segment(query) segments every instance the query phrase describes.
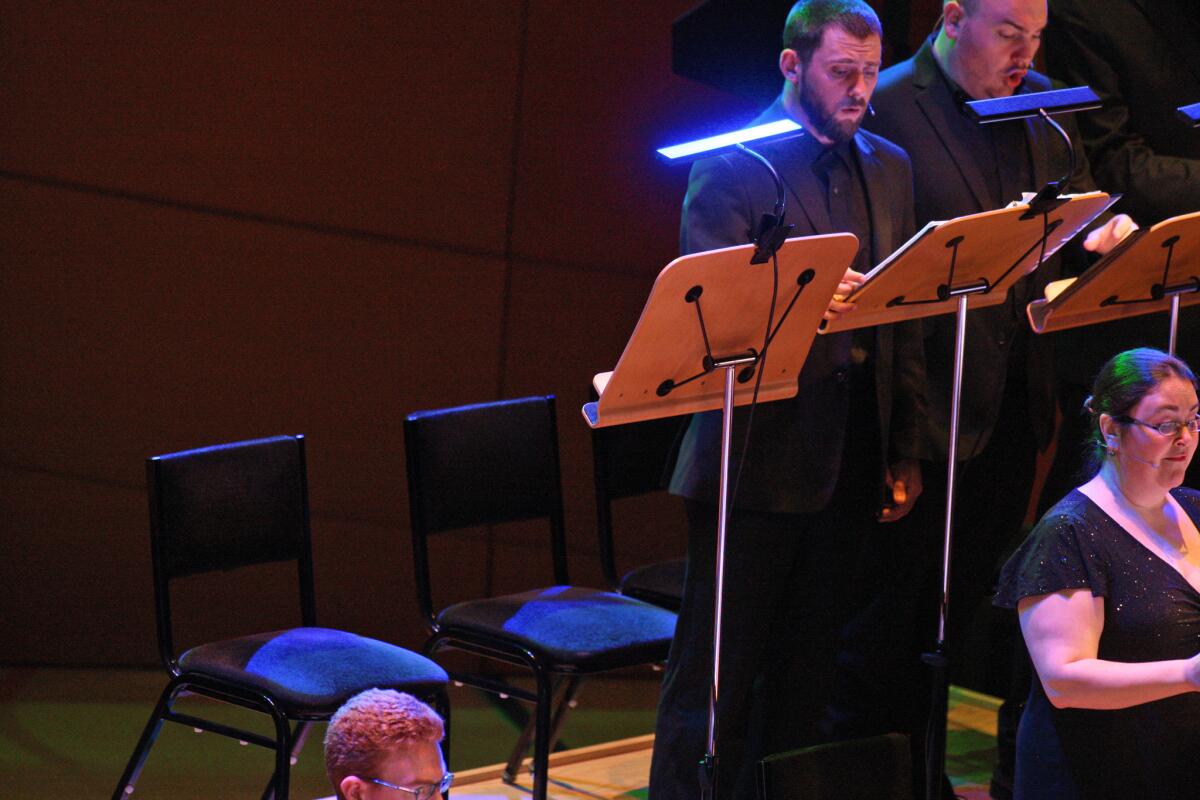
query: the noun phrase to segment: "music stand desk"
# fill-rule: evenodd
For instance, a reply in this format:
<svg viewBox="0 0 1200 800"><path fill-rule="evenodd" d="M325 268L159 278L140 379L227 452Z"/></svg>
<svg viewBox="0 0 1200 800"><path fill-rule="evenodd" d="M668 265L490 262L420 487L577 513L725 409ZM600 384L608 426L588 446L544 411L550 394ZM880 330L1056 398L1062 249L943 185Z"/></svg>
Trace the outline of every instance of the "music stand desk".
<svg viewBox="0 0 1200 800"><path fill-rule="evenodd" d="M1200 304L1200 211L1165 220L1131 234L1077 278L1053 283L1047 289L1048 298L1033 300L1026 308L1031 328L1038 333L1046 333L1174 309L1171 327L1172 352L1177 322L1177 307Z"/></svg>

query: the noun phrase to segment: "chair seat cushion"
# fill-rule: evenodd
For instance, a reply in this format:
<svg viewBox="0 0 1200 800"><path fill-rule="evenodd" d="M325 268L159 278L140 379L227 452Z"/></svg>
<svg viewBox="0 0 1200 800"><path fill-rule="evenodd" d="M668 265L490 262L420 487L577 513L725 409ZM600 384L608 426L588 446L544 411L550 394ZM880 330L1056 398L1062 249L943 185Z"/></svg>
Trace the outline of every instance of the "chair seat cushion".
<svg viewBox="0 0 1200 800"><path fill-rule="evenodd" d="M632 570L623 577L620 583L620 593L669 609L678 611L681 605L686 565L685 558L655 563Z"/></svg>
<svg viewBox="0 0 1200 800"><path fill-rule="evenodd" d="M630 665L665 660L674 631L676 617L674 613L616 593L581 587L556 586L509 595L460 603L447 608L438 615L437 621L444 635L468 639L489 638L502 640L525 647L553 668L565 668L581 671L597 671Z"/></svg>
<svg viewBox="0 0 1200 800"><path fill-rule="evenodd" d="M198 646L185 652L178 661L184 673L198 673L253 687L275 698L289 714L331 714L348 698L368 688L392 688L427 697L446 684L448 677L443 669L425 657L394 645L334 629L307 627L252 635Z"/></svg>

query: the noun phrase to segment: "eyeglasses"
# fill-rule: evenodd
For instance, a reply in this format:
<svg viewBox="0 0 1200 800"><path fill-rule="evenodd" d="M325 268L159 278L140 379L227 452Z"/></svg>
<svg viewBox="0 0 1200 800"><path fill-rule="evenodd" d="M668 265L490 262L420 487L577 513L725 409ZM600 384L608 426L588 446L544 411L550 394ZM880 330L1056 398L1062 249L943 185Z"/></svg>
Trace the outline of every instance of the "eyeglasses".
<svg viewBox="0 0 1200 800"><path fill-rule="evenodd" d="M1165 437L1177 437L1185 427L1189 433L1196 434L1200 426L1200 414L1185 421L1175 420L1170 420L1155 424L1147 423L1125 415L1121 415L1114 418L1119 422L1134 423L1150 429Z"/></svg>
<svg viewBox="0 0 1200 800"><path fill-rule="evenodd" d="M418 800L432 800L435 796L444 794L451 787L454 777L454 773L446 772L437 784L424 784L411 788L395 785L383 780L374 778L362 778L363 780L392 789L408 793Z"/></svg>

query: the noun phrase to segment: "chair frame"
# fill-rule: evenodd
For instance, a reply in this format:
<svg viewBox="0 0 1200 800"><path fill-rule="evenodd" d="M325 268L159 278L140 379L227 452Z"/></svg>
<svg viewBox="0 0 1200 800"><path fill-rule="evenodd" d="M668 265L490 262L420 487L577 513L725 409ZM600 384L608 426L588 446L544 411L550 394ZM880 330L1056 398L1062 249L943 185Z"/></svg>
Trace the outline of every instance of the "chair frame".
<svg viewBox="0 0 1200 800"><path fill-rule="evenodd" d="M591 434L598 545L602 572L608 585L612 590L678 613L681 605L682 585L679 596L669 596L656 592L640 590L636 587L626 587L625 582L636 570L623 576L618 571L613 518L613 501L666 490L659 485L651 488L629 487L613 490L610 477L610 461L613 450L612 439L623 434L619 430L604 428L593 428ZM677 433L672 450L678 447L679 437ZM664 457L664 466L673 456ZM646 423L627 423L632 427ZM649 424L663 424L658 419ZM681 562L686 559L682 556L677 561Z"/></svg>
<svg viewBox="0 0 1200 800"><path fill-rule="evenodd" d="M113 793L112 800L120 800L132 794L153 745L166 721L213 733L272 750L275 755L274 772L263 793L263 800L286 800L289 794L290 768L306 742L313 722L328 720L330 714L288 714L275 697L240 684L209 675L185 671L180 665L175 650L170 597L171 576L165 563L166 522L164 518L159 467L163 460L177 453L147 458L146 467L150 512L151 546L154 580L157 637L160 659L172 678L163 690ZM299 497L302 519L294 553L297 565L302 627L317 627L304 435L289 436L297 442L299 463ZM196 694L266 714L272 719L274 738L173 710L173 704L182 694ZM449 708L444 690L430 699L446 723L445 749L448 757L449 725ZM264 442L267 438L218 445L200 450L227 448Z"/></svg>
<svg viewBox="0 0 1200 800"><path fill-rule="evenodd" d="M175 651L170 598L170 576L165 564L166 524L164 520L159 465L167 455L147 458L146 469L150 511L151 547L154 582L157 638L160 660L172 678L163 691L113 794L113 800L132 794L151 748L166 720L271 749L275 754L274 774L263 795L264 800L272 797L287 798L291 760L297 756L307 737L310 722L325 717L298 717L295 730L275 699L268 695L212 676L186 672L181 668ZM275 730L274 738L175 711L172 704L183 693L197 694L267 714L271 717ZM316 617L304 435L295 435L299 449L302 522L297 554L301 617L303 627L316 627Z"/></svg>
<svg viewBox="0 0 1200 800"><path fill-rule="evenodd" d="M418 455L417 424L426 416L445 413L449 408L408 414L404 422L414 566L418 603L430 634L422 653L430 658L443 649L457 650L529 669L535 679L535 689L531 691L483 676L450 672L451 680L495 694L505 695L534 704L534 715L522 733L504 771L503 781L513 785L531 738L533 742L533 799L543 800L547 797L549 757L569 708L585 675L625 665L620 664L583 671L549 663L527 648L507 640L470 631L457 631L439 625L434 607L429 569L428 536L455 528L431 528L421 516L416 499L421 496L423 482ZM536 400L546 403L550 429L555 432L550 440L555 487L549 513L478 523L483 525L548 517L554 575L558 585L569 585L555 401L553 394L460 407L455 411L507 403L527 403Z"/></svg>

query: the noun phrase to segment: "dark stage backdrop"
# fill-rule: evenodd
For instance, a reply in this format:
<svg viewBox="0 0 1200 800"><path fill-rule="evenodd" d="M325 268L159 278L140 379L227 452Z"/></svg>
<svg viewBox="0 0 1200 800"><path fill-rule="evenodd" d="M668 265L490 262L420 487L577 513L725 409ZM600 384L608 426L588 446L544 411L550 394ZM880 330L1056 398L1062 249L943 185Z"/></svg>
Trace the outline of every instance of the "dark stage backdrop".
<svg viewBox="0 0 1200 800"><path fill-rule="evenodd" d="M276 433L307 434L319 616L323 622L417 647L422 635L412 592L401 417L412 410L536 393L558 394L571 563L577 582L599 583L588 433L578 414L592 373L613 367L656 272L673 257L686 171L657 165L652 147L747 120L754 103L671 74L671 25L694 1L579 3L538 0L326 2L0 2L0 660L7 663L148 664L156 661L143 461L154 453ZM290 573L264 567L245 577L189 580L178 600L185 641L294 622ZM519 526L467 534L434 548L446 600L525 586L549 570L539 531ZM624 550L626 560L668 557L683 549L683 529L672 502L655 500L626 510L644 512ZM937 12L899 16L922 35Z"/></svg>

